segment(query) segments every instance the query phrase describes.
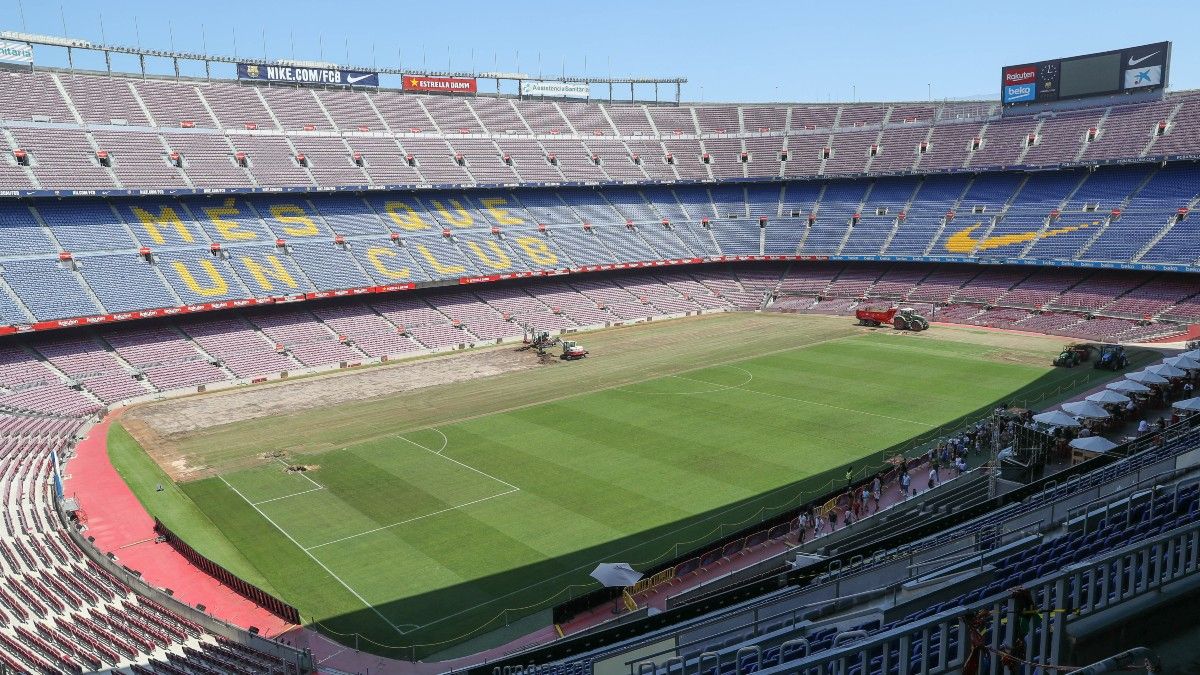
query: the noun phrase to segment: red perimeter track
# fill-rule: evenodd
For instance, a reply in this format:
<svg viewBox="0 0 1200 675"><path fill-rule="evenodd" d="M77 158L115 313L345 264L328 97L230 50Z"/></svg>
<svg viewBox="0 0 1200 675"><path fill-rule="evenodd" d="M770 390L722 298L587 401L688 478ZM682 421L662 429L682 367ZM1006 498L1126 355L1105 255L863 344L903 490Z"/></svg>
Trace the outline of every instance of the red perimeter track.
<svg viewBox="0 0 1200 675"><path fill-rule="evenodd" d="M168 544L155 544L154 521L109 461L107 439L110 422L120 415L119 411L106 417L94 426L76 448L76 455L69 463L69 477L64 486L66 494L76 497L87 518L86 536L94 537L94 545L103 553L112 553L120 564L140 573L143 579L154 586L172 589L175 598L192 606L203 604L209 614L243 628L256 627L264 637L274 637L295 627L243 597L191 564Z"/></svg>

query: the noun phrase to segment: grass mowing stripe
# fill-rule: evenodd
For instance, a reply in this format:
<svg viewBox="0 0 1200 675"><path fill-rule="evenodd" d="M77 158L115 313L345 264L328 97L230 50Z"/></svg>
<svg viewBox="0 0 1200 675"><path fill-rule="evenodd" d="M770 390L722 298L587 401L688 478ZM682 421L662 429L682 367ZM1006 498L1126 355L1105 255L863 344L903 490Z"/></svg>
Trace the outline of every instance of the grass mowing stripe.
<svg viewBox="0 0 1200 675"><path fill-rule="evenodd" d="M295 583L268 575L309 615L341 632L359 631L382 645L376 650L388 656L425 656L441 645L481 633L592 583L585 575L596 562L619 560L642 566L669 558L814 497L849 464L869 472L889 450L910 446L1007 398L1036 398L1080 384L1076 374L1052 372L1047 354L1058 349L1057 340L944 329L914 337L845 330L843 318L744 315L606 331L586 337L593 359L364 402L362 406L263 421L254 438L280 432L253 451L282 449L317 469L311 476L327 489L261 507L302 546L314 546L327 571L310 561ZM234 487L272 481L251 491L263 499L297 491L297 486L249 469L223 475ZM354 599L342 585L316 602L299 587L319 585L329 570L376 605L371 609L338 610ZM243 549L254 563L267 570L284 546L266 538ZM501 500L491 496L500 475L521 488ZM210 441L228 436L223 432L204 435Z"/></svg>
<svg viewBox="0 0 1200 675"><path fill-rule="evenodd" d="M403 634L402 630L390 621L359 593L345 582L322 562L306 550L287 532L280 527L260 509L251 502L223 477L219 477L221 481L253 508L268 522L293 544L307 555L347 590L363 603L363 605L373 611L381 619L395 630L398 634Z"/></svg>

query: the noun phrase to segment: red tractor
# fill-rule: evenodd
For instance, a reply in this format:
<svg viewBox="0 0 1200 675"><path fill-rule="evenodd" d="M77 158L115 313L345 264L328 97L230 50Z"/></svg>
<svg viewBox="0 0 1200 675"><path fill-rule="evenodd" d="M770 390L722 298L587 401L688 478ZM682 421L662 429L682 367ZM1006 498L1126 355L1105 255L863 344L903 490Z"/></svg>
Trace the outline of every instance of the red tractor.
<svg viewBox="0 0 1200 675"><path fill-rule="evenodd" d="M922 331L928 329L929 324L926 318L918 314L911 308L903 308L899 309L894 307L885 310L867 307L855 310L855 316L861 326L878 327L885 324L891 324L897 330Z"/></svg>

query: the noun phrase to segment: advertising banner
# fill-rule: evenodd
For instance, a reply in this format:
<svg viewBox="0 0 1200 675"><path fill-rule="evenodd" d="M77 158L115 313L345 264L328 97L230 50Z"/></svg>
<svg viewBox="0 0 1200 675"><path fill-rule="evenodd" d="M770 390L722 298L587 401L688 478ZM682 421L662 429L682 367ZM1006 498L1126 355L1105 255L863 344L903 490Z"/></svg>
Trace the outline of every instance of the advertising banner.
<svg viewBox="0 0 1200 675"><path fill-rule="evenodd" d="M237 66L238 79L297 84L336 85L375 87L379 86L379 74L373 72L281 65L263 65L240 63Z"/></svg>
<svg viewBox="0 0 1200 675"><path fill-rule="evenodd" d="M564 82L549 80L545 81L539 80L521 80L520 85L520 92L522 96L535 96L557 98L564 98L587 99L590 95L590 87L585 83Z"/></svg>
<svg viewBox="0 0 1200 675"><path fill-rule="evenodd" d="M0 63L8 63L33 64L33 49L32 45L20 42L0 41Z"/></svg>
<svg viewBox="0 0 1200 675"><path fill-rule="evenodd" d="M1167 84L1171 45L1169 41L1133 47L1002 68L1001 100L1004 105L1054 102L1064 100L1163 89Z"/></svg>
<svg viewBox="0 0 1200 675"><path fill-rule="evenodd" d="M473 78L447 77L439 77L409 74L403 77L403 90L410 91L473 94L477 92L477 80Z"/></svg>

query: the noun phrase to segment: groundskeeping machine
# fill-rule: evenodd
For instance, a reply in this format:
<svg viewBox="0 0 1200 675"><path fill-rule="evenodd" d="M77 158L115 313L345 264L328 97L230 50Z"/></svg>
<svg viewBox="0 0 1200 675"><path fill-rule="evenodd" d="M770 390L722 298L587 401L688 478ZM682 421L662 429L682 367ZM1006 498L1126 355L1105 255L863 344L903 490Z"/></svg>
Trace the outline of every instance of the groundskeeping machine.
<svg viewBox="0 0 1200 675"><path fill-rule="evenodd" d="M886 309L865 307L855 310L855 317L858 321L858 325L873 327L889 324L896 330L923 331L929 328L928 320L911 308L898 308L894 307Z"/></svg>
<svg viewBox="0 0 1200 675"><path fill-rule="evenodd" d="M524 326L524 334L523 345L519 350L527 350L532 349L537 351L538 355L544 359L551 357L550 350L557 345L561 345L562 352L559 358L563 360L578 360L587 357L589 352L575 341L565 341L556 336L552 336L548 331L540 331L529 326Z"/></svg>

